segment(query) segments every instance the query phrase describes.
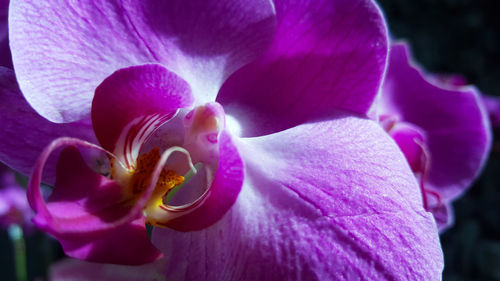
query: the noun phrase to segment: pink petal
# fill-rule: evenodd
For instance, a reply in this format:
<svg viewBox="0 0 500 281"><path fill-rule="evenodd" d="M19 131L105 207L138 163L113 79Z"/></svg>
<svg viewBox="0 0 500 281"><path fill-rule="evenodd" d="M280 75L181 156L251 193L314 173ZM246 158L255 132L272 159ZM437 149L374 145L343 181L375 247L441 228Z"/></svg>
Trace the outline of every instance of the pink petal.
<svg viewBox="0 0 500 281"><path fill-rule="evenodd" d="M381 97L381 113L397 115L404 122L413 124L421 129L426 135L426 144L430 153L430 165L426 187L437 191L444 201L451 200L462 194L478 175L487 158L491 140L491 134L487 114L480 100L477 90L471 87L463 87L452 89L444 89L426 81L420 69L411 62L407 45L403 44L393 44L391 51L389 68L383 87L383 93Z"/></svg>
<svg viewBox="0 0 500 281"><path fill-rule="evenodd" d="M277 21L277 31L271 47L263 57L239 70L228 79L220 91L217 101L224 106L226 113L236 118L242 124L244 136L256 136L275 132L295 126L309 120L323 117L337 108L363 114L368 110L379 88L385 68L387 55L387 33L383 16L374 2L369 0L350 0L332 1L328 0L310 1L281 0L275 2Z"/></svg>
<svg viewBox="0 0 500 281"><path fill-rule="evenodd" d="M142 207L130 206L125 202L121 187L115 182L95 172L88 167L75 147L67 147L62 151L58 161L56 183L47 203L43 199L40 192L40 180L42 171L49 154L59 146L78 145L93 146L83 142L67 138L54 141L41 155L28 184L28 197L31 207L37 212L33 221L39 228L49 233L60 241L67 255L77 258L98 262L126 264L144 264L155 260L162 255L149 241L145 227L145 220L137 209ZM130 240L135 242L130 246Z"/></svg>
<svg viewBox="0 0 500 281"><path fill-rule="evenodd" d="M107 150L114 152L120 137L126 136L124 149L132 149L132 146L140 146L154 130L167 121L176 113L177 109L190 106L194 101L188 84L176 75L160 65L150 64L121 69L115 72L107 78L97 87L92 106L92 119L95 133L101 145ZM133 122L137 123L133 126L127 127ZM119 152L126 155L126 151Z"/></svg>
<svg viewBox="0 0 500 281"><path fill-rule="evenodd" d="M407 123L399 122L389 131L389 133L399 147L403 153L410 166L414 172L423 172L424 163L425 159L423 155L424 152L422 147L425 143L425 138L423 132L418 128Z"/></svg>
<svg viewBox="0 0 500 281"><path fill-rule="evenodd" d="M248 1L244 0L230 1L213 0L185 1L130 0L120 1L87 0L74 2L50 0L46 1L31 0L27 1L14 1L11 6L10 29L14 63L23 94L36 111L50 120L57 122L69 122L89 117L92 97L96 86L114 71L129 66L155 62L163 64L192 85L197 99L201 101L213 100L222 82L235 70L261 54L269 43L274 31L274 17L272 4L267 0Z"/></svg>
<svg viewBox="0 0 500 281"><path fill-rule="evenodd" d="M412 280L440 280L443 263L437 230L432 215L423 210L419 188L401 152L385 132L375 122L338 114L333 121L305 124L276 134L243 140L238 146L246 165L245 183L236 203L220 222L202 231L185 233L161 229L154 229L153 240L170 262L165 266L165 275L174 280Z"/></svg>
<svg viewBox="0 0 500 281"><path fill-rule="evenodd" d="M63 136L76 137L90 142L97 143L89 120L83 120L67 124L58 124L50 122L36 113L24 99L18 87L15 75L13 71L6 68L0 67L0 98L2 102L0 104L0 122L2 125L2 129L0 133L0 160L12 168L26 175L30 174L33 166L36 160L44 148L53 140ZM50 158L44 173L44 181L48 183L53 184L55 180L55 165L58 153L57 152Z"/></svg>

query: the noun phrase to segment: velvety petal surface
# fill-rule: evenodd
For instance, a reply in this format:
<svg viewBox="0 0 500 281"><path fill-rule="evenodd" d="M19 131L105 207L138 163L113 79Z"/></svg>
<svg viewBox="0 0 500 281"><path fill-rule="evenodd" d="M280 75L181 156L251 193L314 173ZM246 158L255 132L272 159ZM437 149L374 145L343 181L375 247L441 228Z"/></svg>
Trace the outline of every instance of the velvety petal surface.
<svg viewBox="0 0 500 281"><path fill-rule="evenodd" d="M161 281L166 279L159 271L162 261L157 262L140 266L129 266L106 264L100 264L71 259L64 259L51 266L50 271L50 281Z"/></svg>
<svg viewBox="0 0 500 281"><path fill-rule="evenodd" d="M189 85L179 77L160 65L150 64L121 69L115 72L107 78L97 87L92 104L92 120L95 133L101 145L109 151L113 151L120 137L127 137L132 143L136 138L136 142L142 143L154 130L174 115L179 108L188 107L194 102ZM131 122L135 122L134 126L130 126Z"/></svg>
<svg viewBox="0 0 500 281"><path fill-rule="evenodd" d="M56 183L46 203L40 194L39 174L43 169L44 160L51 147L43 153L35 169L28 186L28 197L31 207L37 212L33 221L38 227L54 236L61 244L66 254L72 257L97 262L127 264L142 264L154 261L162 255L150 242L145 229L145 219L140 213L133 216L129 215L133 205L126 202L122 192L122 187L115 182L91 170L82 158L77 148L71 146L67 147L61 152L57 166L57 176ZM116 222L132 216L121 224Z"/></svg>
<svg viewBox="0 0 500 281"><path fill-rule="evenodd" d="M65 124L57 124L49 121L36 113L25 100L21 93L17 84L14 72L10 69L0 67L0 122L1 126L0 135L0 161L21 173L29 175L36 160L44 148L54 139L64 136L76 137L87 141L96 143L97 141L94 135L90 120L83 120L76 122ZM55 179L55 166L57 159L57 153L50 158L44 173L44 181L53 184Z"/></svg>
<svg viewBox="0 0 500 281"><path fill-rule="evenodd" d="M55 122L70 122L90 116L90 106L95 87L115 70L130 66L153 62L160 63L179 75L191 85L198 101L213 100L221 84L230 73L257 57L269 44L274 32L275 20L272 4L267 0L247 1L243 0L231 1L227 0L173 1L148 0L144 1L126 0L45 1L31 0L26 1L12 0L9 17L14 64L22 91L31 105L42 115Z"/></svg>
<svg viewBox="0 0 500 281"><path fill-rule="evenodd" d="M334 1L330 0L310 1L280 0L275 2L277 22L277 30L271 47L263 57L239 70L225 82L216 100L224 106L226 113L236 118L242 124L244 136L257 136L283 130L337 109L347 110L363 114L368 110L378 90L385 68L388 48L386 27L382 14L374 2L369 0L346 0Z"/></svg>
<svg viewBox="0 0 500 281"><path fill-rule="evenodd" d="M402 121L416 125L424 131L427 138L426 142L430 155L430 164L426 187L438 191L443 200L453 199L463 192L477 176L487 157L490 146L491 136L487 114L480 100L477 90L471 87L464 87L452 89L444 89L426 81L419 68L410 62L408 47L402 43L392 45L388 71L381 96L381 113L397 115Z"/></svg>
<svg viewBox="0 0 500 281"><path fill-rule="evenodd" d="M375 122L339 114L335 120L302 125L279 133L257 138L242 139L238 146L246 164L245 183L235 205L217 224L198 232L183 233L165 229L154 229L153 241L163 252L167 261L165 269L167 279L176 280L410 280L440 280L443 264L436 226L431 214L423 210L419 188L402 154L386 133Z"/></svg>

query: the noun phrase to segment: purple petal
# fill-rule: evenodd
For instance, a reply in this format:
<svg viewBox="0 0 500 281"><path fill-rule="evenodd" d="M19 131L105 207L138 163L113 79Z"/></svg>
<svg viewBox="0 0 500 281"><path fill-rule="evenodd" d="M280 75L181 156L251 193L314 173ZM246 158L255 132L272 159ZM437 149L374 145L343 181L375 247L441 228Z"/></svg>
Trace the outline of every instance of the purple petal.
<svg viewBox="0 0 500 281"><path fill-rule="evenodd" d="M231 76L222 88L217 99L224 107L226 112L242 122L244 136L256 136L279 131L325 115L336 109L342 109L364 114L371 105L380 85L386 63L387 53L387 34L384 19L377 6L371 0L311 1L300 1L284 0L275 2L277 21L277 31L271 47L264 57L244 67Z"/></svg>
<svg viewBox="0 0 500 281"><path fill-rule="evenodd" d="M423 210L419 188L402 154L386 133L374 122L339 114L335 120L302 125L279 133L258 138L244 139L238 147L246 163L245 183L236 203L223 219L207 229L197 232L184 233L160 229L154 231L153 240L170 262L166 265L165 274L174 280L402 280L440 280L443 263L437 230L431 214Z"/></svg>
<svg viewBox="0 0 500 281"><path fill-rule="evenodd" d="M95 133L101 145L107 150L114 152L115 148L120 137L126 135L132 146L136 142L140 146L154 130L174 115L177 109L190 106L194 101L188 84L176 75L160 65L149 65L135 66L118 70L103 81L97 88L92 104L92 119ZM126 127L132 122L137 122L136 126Z"/></svg>
<svg viewBox="0 0 500 281"><path fill-rule="evenodd" d="M233 71L257 57L268 46L274 30L274 16L272 4L265 0L250 1L240 0L235 1L203 0L186 2L182 1L134 0L92 1L88 0L73 2L51 0L47 1L14 1L11 6L10 28L13 59L21 88L29 103L42 115L55 122L68 122L88 117L90 113L90 105L95 87L115 70L134 65L157 62L164 65L190 83L198 100L202 101L213 100L221 84Z"/></svg>
<svg viewBox="0 0 500 281"><path fill-rule="evenodd" d="M130 222L111 229L96 233L74 233L55 236L61 244L66 254L71 257L99 263L107 263L125 265L141 265L153 262L162 257L162 253L157 250L150 242L145 228L145 218L142 216Z"/></svg>
<svg viewBox="0 0 500 281"><path fill-rule="evenodd" d="M444 89L426 81L420 70L409 61L408 48L405 44L394 44L391 49L390 62L381 97L381 113L397 115L404 122L413 124L421 129L426 135L426 142L430 155L430 164L426 187L439 192L443 201L450 200L460 195L478 175L487 157L490 146L491 138L487 116L475 89L468 87L462 87L458 89Z"/></svg>
<svg viewBox="0 0 500 281"><path fill-rule="evenodd" d="M496 97L483 95L481 96L482 102L488 113L491 124L493 129L497 130L500 129L500 97Z"/></svg>
<svg viewBox="0 0 500 281"><path fill-rule="evenodd" d="M13 224L23 225L23 226L27 231L32 227L31 220L33 213L26 198L26 192L16 181L14 172L2 164L0 164L0 226L6 228Z"/></svg>
<svg viewBox="0 0 500 281"><path fill-rule="evenodd" d="M10 50L9 46L8 29L8 16L9 0L0 0L0 66L12 68L12 59Z"/></svg>
<svg viewBox="0 0 500 281"><path fill-rule="evenodd" d="M165 276L159 273L159 269L162 263L161 261L140 266L129 266L106 264L91 263L78 260L68 259L64 259L51 266L50 271L50 281L156 281L165 280Z"/></svg>
<svg viewBox="0 0 500 281"><path fill-rule="evenodd" d="M28 196L31 206L37 213L33 221L38 227L54 236L62 245L67 255L77 258L91 261L124 264L142 264L154 261L162 255L149 241L145 227L145 219L140 214L130 215L133 208L123 201L122 187L115 182L91 170L82 158L77 148L73 147L67 147L61 152L57 166L57 179L52 193L46 204L39 193L39 173L43 170L43 166L47 153L57 146L51 145L42 155L28 186ZM118 224L117 221L125 221ZM130 240L135 242L130 244Z"/></svg>
<svg viewBox="0 0 500 281"><path fill-rule="evenodd" d="M15 75L13 71L6 68L0 67L0 98L2 102L0 104L0 122L2 125L2 129L0 133L0 160L12 168L26 175L29 175L36 160L44 148L54 139L64 136L75 137L91 142L97 143L89 120L84 120L66 124L58 124L50 122L36 113L24 99L18 87ZM44 175L44 181L50 183L54 183L55 177L55 164L57 160L57 153L49 159Z"/></svg>
<svg viewBox="0 0 500 281"><path fill-rule="evenodd" d="M423 168L425 164L425 157L423 156L424 152L422 145L426 142L423 134L421 130L410 124L399 122L389 131L389 133L399 147L403 153L410 166L414 172L423 172Z"/></svg>

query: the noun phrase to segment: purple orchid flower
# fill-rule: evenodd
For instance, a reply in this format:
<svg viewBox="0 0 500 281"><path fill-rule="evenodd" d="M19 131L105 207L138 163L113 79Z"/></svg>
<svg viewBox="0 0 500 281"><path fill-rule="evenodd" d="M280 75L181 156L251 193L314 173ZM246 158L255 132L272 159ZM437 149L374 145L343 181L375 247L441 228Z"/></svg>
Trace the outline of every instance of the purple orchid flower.
<svg viewBox="0 0 500 281"><path fill-rule="evenodd" d="M375 106L380 123L400 147L420 183L425 209L432 212L441 232L453 224L451 202L465 192L479 173L487 158L491 144L491 135L489 122L479 92L473 87L464 87L465 79L460 76L433 76L424 74L421 69L412 62L407 43L394 43L391 48L388 69L379 102Z"/></svg>
<svg viewBox="0 0 500 281"><path fill-rule="evenodd" d="M431 214L423 209L419 187L399 148L377 124L365 117L381 85L387 58L387 33L385 23L377 6L370 0L273 1L90 1L68 2L55 1L12 1L10 9L11 44L16 74L24 97L39 114L59 124L51 123L27 110L9 139L2 135L2 157L10 166L25 167L38 147L34 144L25 147L14 140L26 139L28 143L50 143L43 151L34 168L29 186L29 201L37 213L34 222L59 240L68 255L93 261L127 264L141 264L153 261L163 254L167 261L164 272L171 280L353 280L406 279L440 280L443 263L436 227ZM97 174L94 160L77 147L104 151L110 160L106 169ZM55 171L55 186L47 202L41 198L39 186L46 172ZM18 120L26 104L16 108L10 103L11 113L0 115L3 120ZM14 82L10 80L11 91L2 90L7 102L18 102ZM99 145L91 138L57 138L65 129L71 135L97 136ZM153 231L154 247L146 236L145 223L160 226ZM22 132L32 128L39 140ZM94 131L87 130L90 117ZM29 158L15 157L20 151Z"/></svg>

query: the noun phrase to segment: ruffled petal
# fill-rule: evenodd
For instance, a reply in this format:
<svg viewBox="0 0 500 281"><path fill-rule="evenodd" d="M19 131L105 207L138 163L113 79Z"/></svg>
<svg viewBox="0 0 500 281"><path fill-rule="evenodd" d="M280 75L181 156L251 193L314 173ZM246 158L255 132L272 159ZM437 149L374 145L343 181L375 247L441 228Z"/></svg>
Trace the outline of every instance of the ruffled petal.
<svg viewBox="0 0 500 281"><path fill-rule="evenodd" d="M25 175L29 175L36 160L44 148L53 140L63 136L76 137L91 142L98 143L94 135L90 120L83 120L76 122L65 124L58 124L50 122L36 113L30 106L23 97L18 87L14 72L10 69L0 67L0 98L2 102L0 104L0 122L2 126L0 133L0 160L12 168ZM53 184L55 180L55 166L57 159L57 152L50 158L44 173L44 182Z"/></svg>
<svg viewBox="0 0 500 281"><path fill-rule="evenodd" d="M274 29L274 11L270 2L266 0L248 1L243 0L233 1L212 0L208 1L161 1L155 0L137 1L133 0L117 1L90 0L69 2L56 0L42 1L12 1L9 22L14 63L20 86L29 103L43 116L55 122L69 122L89 117L91 102L95 87L115 70L134 65L157 62L162 64L188 81L195 91L197 99L201 101L213 100L221 84L229 74L262 53L272 38Z"/></svg>
<svg viewBox="0 0 500 281"><path fill-rule="evenodd" d="M66 148L61 152L57 166L57 177L55 186L46 203L40 195L38 174L42 171L46 153L42 154L28 187L28 197L31 207L37 212L33 221L38 227L54 236L62 245L67 255L76 258L99 262L126 264L142 264L154 261L162 255L149 241L145 227L145 218L139 213L130 215L133 208L123 195L121 186L90 169L83 160L77 148L71 146ZM50 153L50 149L57 146L50 146L46 152ZM130 241L135 241L131 245Z"/></svg>
<svg viewBox="0 0 500 281"><path fill-rule="evenodd" d="M160 65L150 64L121 69L115 72L107 78L97 87L92 104L92 119L95 133L102 147L119 155L132 154L131 159L136 159L141 146L153 132L157 128L174 116L178 108L189 107L194 101L188 84L175 74ZM121 152L116 150L120 144Z"/></svg>
<svg viewBox="0 0 500 281"><path fill-rule="evenodd" d="M452 89L444 89L426 81L420 70L409 61L408 48L405 44L394 44L391 50L390 61L387 75L383 87L380 108L381 112L387 114L394 114L400 117L401 121L414 124L424 131L427 138L426 143L430 156L430 164L426 187L438 191L444 201L450 200L460 195L478 175L488 155L491 141L491 134L487 115L476 90L471 87L463 87Z"/></svg>
<svg viewBox="0 0 500 281"><path fill-rule="evenodd" d="M443 262L436 226L431 215L423 210L419 188L402 154L386 133L374 122L353 117L338 115L335 120L302 125L273 135L243 140L238 146L246 165L245 183L236 203L223 219L207 229L197 232L183 233L163 229L153 230L153 241L163 252L169 262L165 269L166 275L173 280L404 280L440 280Z"/></svg>
<svg viewBox="0 0 500 281"><path fill-rule="evenodd" d="M277 31L272 45L265 56L239 70L225 82L216 100L224 106L226 113L236 118L241 124L244 136L256 136L280 131L326 114L336 109L342 109L364 114L371 105L378 91L385 68L388 48L386 25L382 15L375 3L369 0L351 0L333 1L329 0L309 1L277 0L275 4L277 20Z"/></svg>

